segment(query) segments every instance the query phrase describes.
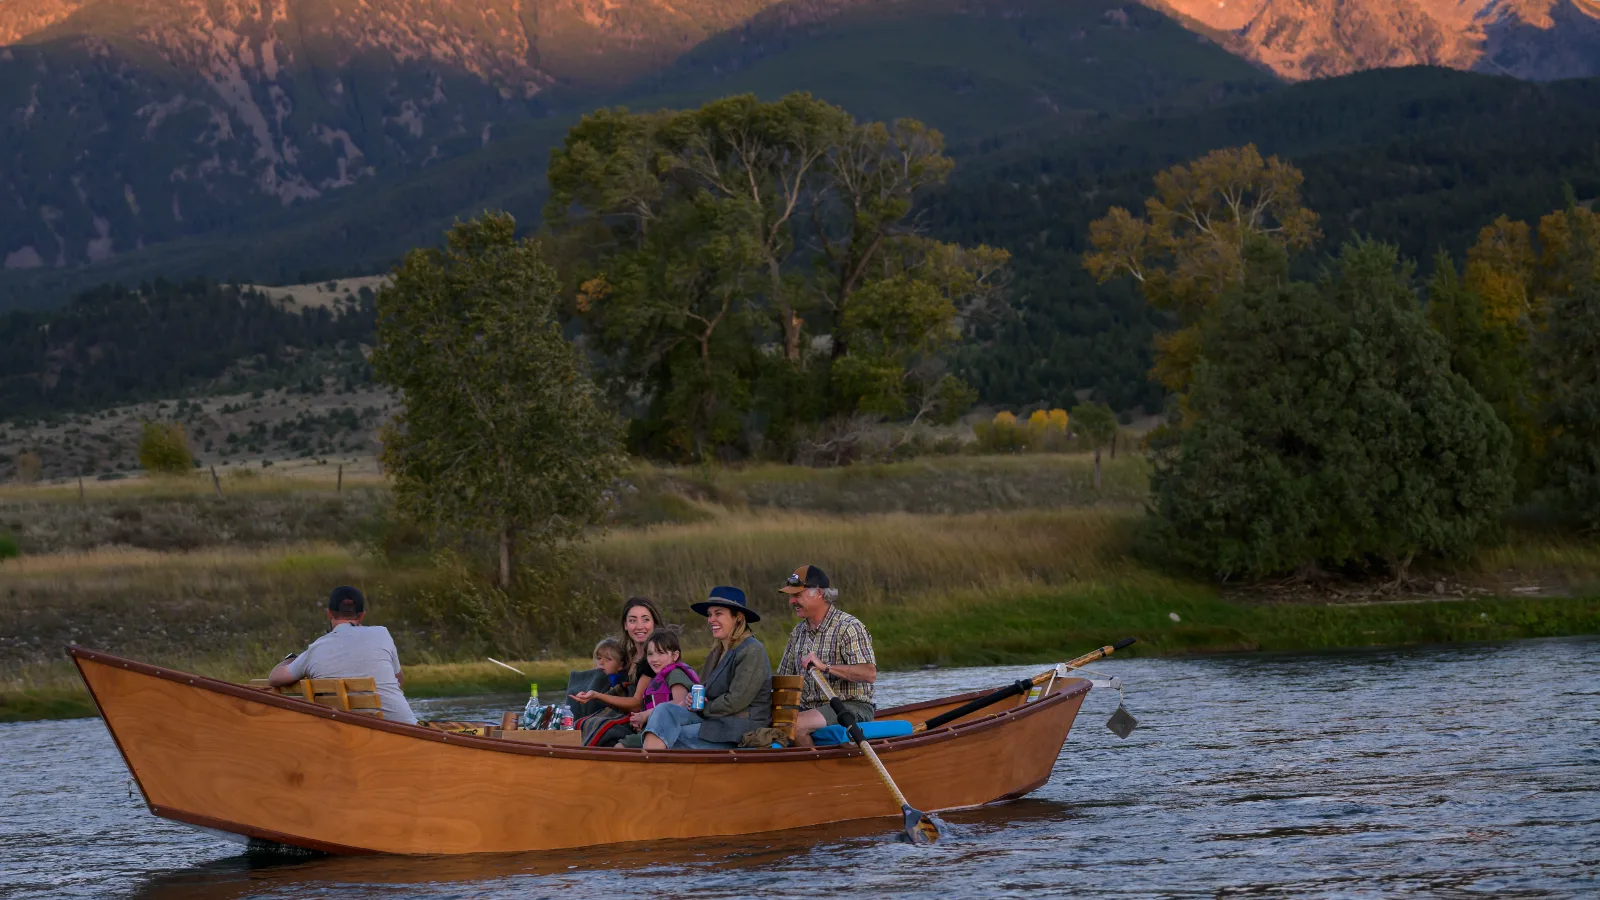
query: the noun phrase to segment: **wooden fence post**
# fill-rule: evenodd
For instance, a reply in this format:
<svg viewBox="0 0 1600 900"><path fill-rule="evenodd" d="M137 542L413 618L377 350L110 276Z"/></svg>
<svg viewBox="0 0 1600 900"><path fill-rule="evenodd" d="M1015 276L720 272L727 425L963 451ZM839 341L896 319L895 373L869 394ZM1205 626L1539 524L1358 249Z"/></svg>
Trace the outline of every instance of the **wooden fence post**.
<svg viewBox="0 0 1600 900"><path fill-rule="evenodd" d="M79 497L80 503L84 502L85 498L83 478L81 474L78 477L78 481Z"/></svg>
<svg viewBox="0 0 1600 900"><path fill-rule="evenodd" d="M220 484L220 480L213 463L210 467L210 472L213 480L215 492L220 498L223 494Z"/></svg>
<svg viewBox="0 0 1600 900"><path fill-rule="evenodd" d="M336 487L336 493L342 493L342 475L343 465L339 463L338 469Z"/></svg>

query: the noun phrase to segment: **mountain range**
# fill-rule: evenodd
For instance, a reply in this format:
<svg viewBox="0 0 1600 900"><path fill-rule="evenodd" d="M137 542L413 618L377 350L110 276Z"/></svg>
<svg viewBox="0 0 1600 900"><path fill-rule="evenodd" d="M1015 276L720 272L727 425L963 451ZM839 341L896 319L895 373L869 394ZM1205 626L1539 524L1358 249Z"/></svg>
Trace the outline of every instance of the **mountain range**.
<svg viewBox="0 0 1600 900"><path fill-rule="evenodd" d="M1594 74L1600 64L1600 9L1586 0L1146 0L710 0L0 0L0 199L12 212L0 219L0 306L49 306L94 283L155 277L228 276L269 283L380 270L410 246L432 242L453 218L494 205L531 222L543 199L543 161L575 117L600 105L684 106L729 93L809 90L866 118L918 117L945 131L956 154L974 159L1002 147L1042 145L1128 121L1161 118L1263 96L1291 81L1422 62L1537 80Z"/></svg>
<svg viewBox="0 0 1600 900"><path fill-rule="evenodd" d="M1367 69L1412 65L1434 65L1536 80L1551 80L1600 75L1600 5L1589 0L1150 0L1215 38L1223 45L1289 79L1336 76Z"/></svg>

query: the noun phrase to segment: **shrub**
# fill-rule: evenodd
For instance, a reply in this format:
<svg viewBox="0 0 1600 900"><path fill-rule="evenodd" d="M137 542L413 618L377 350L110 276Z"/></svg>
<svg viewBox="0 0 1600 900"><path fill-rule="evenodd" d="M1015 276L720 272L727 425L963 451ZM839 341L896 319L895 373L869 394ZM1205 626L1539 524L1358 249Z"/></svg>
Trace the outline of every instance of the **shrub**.
<svg viewBox="0 0 1600 900"><path fill-rule="evenodd" d="M1029 436L1026 426L1019 426L1015 415L1007 411L1000 411L990 423L978 423L974 425L974 432L980 450L987 452L1004 453L1019 453L1027 447Z"/></svg>
<svg viewBox="0 0 1600 900"><path fill-rule="evenodd" d="M1032 450L1040 452L1058 452L1066 449L1068 442L1067 429L1069 418L1065 410L1057 409L1047 410L1039 409L1030 415L1027 426L1029 439L1029 446Z"/></svg>
<svg viewBox="0 0 1600 900"><path fill-rule="evenodd" d="M1148 535L1168 558L1217 574L1258 576L1326 563L1387 562L1402 574L1416 553L1466 554L1483 533L1496 528L1513 492L1510 433L1468 382L1450 369L1447 346L1427 321L1392 247L1361 241L1344 247L1333 272L1316 285L1288 281L1286 261L1274 260L1221 299L1202 332L1201 354L1177 446L1160 454L1152 477L1153 517Z"/></svg>
<svg viewBox="0 0 1600 900"><path fill-rule="evenodd" d="M15 536L8 532L0 532L0 561L21 557L21 551L20 546Z"/></svg>
<svg viewBox="0 0 1600 900"><path fill-rule="evenodd" d="M16 457L15 465L18 479L25 483L36 483L42 479L42 461L36 453L30 452L23 452Z"/></svg>
<svg viewBox="0 0 1600 900"><path fill-rule="evenodd" d="M196 466L189 450L183 426L178 423L145 422L138 450L138 458L141 467L151 473L175 475L186 475Z"/></svg>

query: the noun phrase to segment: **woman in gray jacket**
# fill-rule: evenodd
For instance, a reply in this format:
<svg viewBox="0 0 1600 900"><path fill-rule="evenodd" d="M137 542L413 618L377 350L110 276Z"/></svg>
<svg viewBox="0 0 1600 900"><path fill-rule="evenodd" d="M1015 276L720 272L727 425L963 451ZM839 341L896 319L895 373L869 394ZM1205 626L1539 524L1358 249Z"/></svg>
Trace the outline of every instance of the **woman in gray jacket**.
<svg viewBox="0 0 1600 900"><path fill-rule="evenodd" d="M751 632L748 625L759 621L759 614L747 607L744 592L738 588L721 586L712 589L707 600L690 606L697 613L706 616L715 643L701 669L706 704L699 712L673 702L654 707L644 730L643 747L648 750L677 749L733 749L748 732L771 725L771 666L765 647Z"/></svg>

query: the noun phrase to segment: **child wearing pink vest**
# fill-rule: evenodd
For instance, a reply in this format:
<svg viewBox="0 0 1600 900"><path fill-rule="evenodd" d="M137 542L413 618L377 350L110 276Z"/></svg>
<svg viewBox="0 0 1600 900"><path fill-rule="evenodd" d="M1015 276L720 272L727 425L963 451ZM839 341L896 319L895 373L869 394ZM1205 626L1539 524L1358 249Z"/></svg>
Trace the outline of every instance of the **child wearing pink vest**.
<svg viewBox="0 0 1600 900"><path fill-rule="evenodd" d="M665 630L656 630L646 641L646 661L656 673L646 687L644 702L641 712L645 713L657 706L672 702L684 703L693 685L701 683L699 677L693 669L682 662L680 642L676 633Z"/></svg>

